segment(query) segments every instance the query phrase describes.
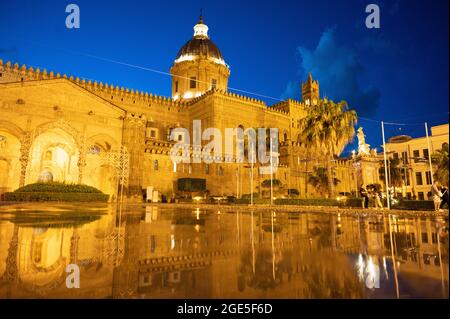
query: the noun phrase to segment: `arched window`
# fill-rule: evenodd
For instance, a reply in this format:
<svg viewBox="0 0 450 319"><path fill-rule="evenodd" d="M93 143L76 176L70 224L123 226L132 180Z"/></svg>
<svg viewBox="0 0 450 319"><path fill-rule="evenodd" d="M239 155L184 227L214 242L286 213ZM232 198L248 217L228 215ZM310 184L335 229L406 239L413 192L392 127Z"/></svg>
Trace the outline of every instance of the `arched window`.
<svg viewBox="0 0 450 319"><path fill-rule="evenodd" d="M287 142L288 138L288 136L287 132L285 132L283 138L284 136L284 142Z"/></svg>
<svg viewBox="0 0 450 319"><path fill-rule="evenodd" d="M220 166L219 169L219 176L223 176L223 172L224 174L222 166Z"/></svg>
<svg viewBox="0 0 450 319"><path fill-rule="evenodd" d="M157 171L159 167L158 160L154 160L154 170Z"/></svg>
<svg viewBox="0 0 450 319"><path fill-rule="evenodd" d="M445 142L444 142L441 147L443 150L446 149L448 149L449 144ZM0 140L1 142L1 138Z"/></svg>

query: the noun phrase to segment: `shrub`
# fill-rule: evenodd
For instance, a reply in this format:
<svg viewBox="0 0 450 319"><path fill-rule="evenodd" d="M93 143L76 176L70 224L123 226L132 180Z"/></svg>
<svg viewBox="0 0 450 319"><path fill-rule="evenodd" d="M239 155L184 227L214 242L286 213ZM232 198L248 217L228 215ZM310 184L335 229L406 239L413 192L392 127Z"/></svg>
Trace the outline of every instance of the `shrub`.
<svg viewBox="0 0 450 319"><path fill-rule="evenodd" d="M18 192L16 191L14 192L5 193L5 201L53 201L78 202L108 202L109 195L101 193L89 193L73 192L75 193L63 192Z"/></svg>
<svg viewBox="0 0 450 319"><path fill-rule="evenodd" d="M51 193L103 193L94 187L86 185L80 184L69 184L57 182L48 182L44 183L40 182L39 183L29 184L18 189L13 192L24 193L32 192Z"/></svg>
<svg viewBox="0 0 450 319"><path fill-rule="evenodd" d="M107 202L109 198L109 195L103 193L94 187L81 184L68 184L57 182L49 182L45 183L37 183L31 184L21 187L13 192L9 192L4 194L5 201L56 201L79 202Z"/></svg>
<svg viewBox="0 0 450 319"><path fill-rule="evenodd" d="M280 205L291 205L310 206L342 206L343 203L340 202L334 199L276 199L273 204Z"/></svg>

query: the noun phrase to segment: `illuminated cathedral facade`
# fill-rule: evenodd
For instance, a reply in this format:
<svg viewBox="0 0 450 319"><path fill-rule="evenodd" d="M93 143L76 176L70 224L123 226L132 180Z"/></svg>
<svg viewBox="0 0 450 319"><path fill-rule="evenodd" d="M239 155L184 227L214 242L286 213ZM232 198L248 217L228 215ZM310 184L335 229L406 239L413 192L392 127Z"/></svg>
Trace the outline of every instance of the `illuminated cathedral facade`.
<svg viewBox="0 0 450 319"><path fill-rule="evenodd" d="M203 128L213 127L223 131L227 128L278 128L279 138L277 169L273 178L279 180L276 191L277 196L287 196L289 189L297 189L299 197L318 197L314 189L307 181L315 166L325 166L321 151L306 148L300 137L300 120L320 101L319 84L310 73L301 88L302 101L290 99L271 105L257 99L233 93L227 90L230 69L217 46L210 39L208 27L201 19L194 27L194 35L179 51L170 70L172 77L172 97L165 97L95 81L86 80L0 60L0 194L34 182L51 180L91 185L110 195L113 200L117 195L121 175L123 148L127 151L126 197L141 200L149 188L168 198L177 197L179 180L187 177L206 180L206 190L211 195L240 197L251 192L250 176L254 176L253 193L264 193L264 182L271 177L260 173L257 167L251 168L247 163L234 160L209 163L174 163L169 155L175 142L169 138L173 128L185 128L192 132L193 120L200 120ZM361 167L356 167L351 160L337 160L333 165L335 177L340 180L336 192L355 192L360 182ZM379 183L378 173L374 172L372 180L364 183Z"/></svg>

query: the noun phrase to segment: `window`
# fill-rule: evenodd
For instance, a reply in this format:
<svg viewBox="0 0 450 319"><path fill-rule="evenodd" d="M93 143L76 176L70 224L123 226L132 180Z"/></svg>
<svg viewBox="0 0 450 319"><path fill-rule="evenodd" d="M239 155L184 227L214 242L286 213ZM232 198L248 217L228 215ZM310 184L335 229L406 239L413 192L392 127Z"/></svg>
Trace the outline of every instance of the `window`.
<svg viewBox="0 0 450 319"><path fill-rule="evenodd" d="M175 81L175 93L178 93L178 81Z"/></svg>
<svg viewBox="0 0 450 319"><path fill-rule="evenodd" d="M438 233L433 232L432 235L432 243L435 244L436 244L438 239L437 234Z"/></svg>
<svg viewBox="0 0 450 319"><path fill-rule="evenodd" d="M188 168L188 173L191 174L192 174L192 165L189 165Z"/></svg>
<svg viewBox="0 0 450 319"><path fill-rule="evenodd" d="M207 174L209 174L209 170L210 170L209 168L209 164L205 164L205 174L209 175Z"/></svg>
<svg viewBox="0 0 450 319"><path fill-rule="evenodd" d="M431 185L432 184L431 173L432 172L428 171L426 173L425 171L426 179L426 183L427 185Z"/></svg>
<svg viewBox="0 0 450 319"><path fill-rule="evenodd" d="M173 164L173 172L176 173L177 171L177 164L175 161Z"/></svg>
<svg viewBox="0 0 450 319"><path fill-rule="evenodd" d="M156 239L155 235L151 235L150 238L150 250L152 253L155 252L156 246Z"/></svg>
<svg viewBox="0 0 450 319"><path fill-rule="evenodd" d="M158 160L154 160L154 170L157 171L159 167L158 168L159 163L158 165Z"/></svg>
<svg viewBox="0 0 450 319"><path fill-rule="evenodd" d="M416 184L419 185L423 185L422 174L421 172L416 172Z"/></svg>
<svg viewBox="0 0 450 319"><path fill-rule="evenodd" d="M223 169L220 165L219 170L219 176L223 176Z"/></svg>
<svg viewBox="0 0 450 319"><path fill-rule="evenodd" d="M418 192L418 200L424 200L424 192Z"/></svg>
<svg viewBox="0 0 450 319"><path fill-rule="evenodd" d="M423 149L423 155L428 161L429 157L429 150L427 149Z"/></svg>
<svg viewBox="0 0 450 319"><path fill-rule="evenodd" d="M407 199L410 200L411 200L412 196L411 192L407 192Z"/></svg>
<svg viewBox="0 0 450 319"><path fill-rule="evenodd" d="M419 150L414 150L413 153L414 161L416 164L419 160L420 155Z"/></svg>
<svg viewBox="0 0 450 319"><path fill-rule="evenodd" d="M178 141L182 141L183 139L183 135L181 134L179 134L177 138Z"/></svg>
<svg viewBox="0 0 450 319"><path fill-rule="evenodd" d="M421 234L422 238L422 243L428 243L428 234L425 232L424 232Z"/></svg>
<svg viewBox="0 0 450 319"><path fill-rule="evenodd" d="M157 137L157 129L155 128L147 127L146 130L146 137L149 138L156 139Z"/></svg>
<svg viewBox="0 0 450 319"><path fill-rule="evenodd" d="M410 175L408 171L406 170L405 172L406 176L405 174L406 178L405 178L406 180L406 185L409 186L410 184Z"/></svg>
<svg viewBox="0 0 450 319"><path fill-rule="evenodd" d="M408 164L408 156L407 152L402 152L402 160L403 164Z"/></svg>
<svg viewBox="0 0 450 319"><path fill-rule="evenodd" d="M190 88L192 89L196 88L196 77L190 77Z"/></svg>
<svg viewBox="0 0 450 319"><path fill-rule="evenodd" d="M396 151L394 154L393 152L393 158L395 159L399 159L399 155Z"/></svg>
<svg viewBox="0 0 450 319"><path fill-rule="evenodd" d="M216 79L212 79L211 84L211 89L214 89L212 90L216 89L217 85L217 80Z"/></svg>

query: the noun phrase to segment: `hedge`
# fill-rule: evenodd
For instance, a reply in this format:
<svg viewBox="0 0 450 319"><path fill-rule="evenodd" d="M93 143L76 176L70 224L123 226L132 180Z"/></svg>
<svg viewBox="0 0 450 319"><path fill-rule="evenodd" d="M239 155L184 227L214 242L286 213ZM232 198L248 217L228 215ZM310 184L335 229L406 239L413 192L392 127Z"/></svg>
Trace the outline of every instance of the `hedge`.
<svg viewBox="0 0 450 319"><path fill-rule="evenodd" d="M30 192L39 193L97 193L102 194L102 192L94 187L86 185L80 184L69 184L57 182L47 182L43 183L37 183L29 184L18 189L13 192L26 193Z"/></svg>
<svg viewBox="0 0 450 319"><path fill-rule="evenodd" d="M274 202L275 205L290 205L309 206L342 206L344 202L340 202L334 199L276 199Z"/></svg>
<svg viewBox="0 0 450 319"><path fill-rule="evenodd" d="M8 192L4 194L5 201L54 201L77 202L107 202L109 198L109 195L101 193L89 193L71 192L73 193L65 192L16 192Z"/></svg>

